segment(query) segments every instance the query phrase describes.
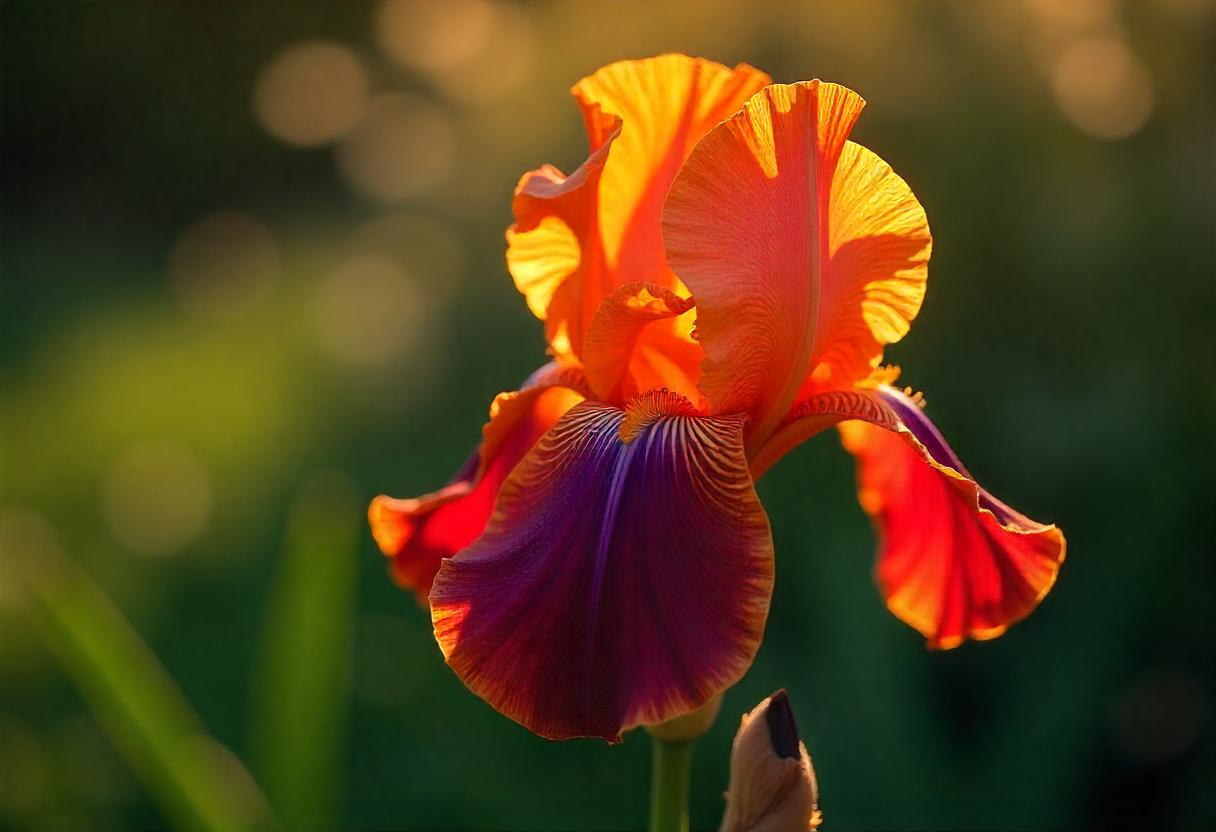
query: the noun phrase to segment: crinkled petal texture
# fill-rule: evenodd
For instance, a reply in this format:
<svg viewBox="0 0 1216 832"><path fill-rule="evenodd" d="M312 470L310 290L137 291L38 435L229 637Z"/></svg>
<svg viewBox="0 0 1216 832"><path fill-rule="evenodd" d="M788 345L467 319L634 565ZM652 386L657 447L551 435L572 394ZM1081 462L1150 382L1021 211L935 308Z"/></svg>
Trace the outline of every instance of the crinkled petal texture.
<svg viewBox="0 0 1216 832"><path fill-rule="evenodd" d="M390 574L399 585L413 592L424 605L435 574L441 561L472 541L484 528L495 494L503 476L500 465L490 465L486 476L479 477L480 455L475 451L446 487L420 497L403 499L380 495L371 502L368 513L372 534L383 554L390 559Z"/></svg>
<svg viewBox="0 0 1216 832"><path fill-rule="evenodd" d="M844 389L868 376L881 358L882 346L903 336L922 301L931 241L924 212L907 186L879 157L846 139L864 104L858 95L841 86L813 81L767 87L701 141L673 183L663 211L662 225L669 263L696 298L698 339L705 353L699 385L715 413L751 411L746 447L754 453L785 418L797 401L816 391Z"/></svg>
<svg viewBox="0 0 1216 832"><path fill-rule="evenodd" d="M523 176L513 205L516 223L508 233L508 267L533 312L545 321L551 351L560 358L584 359L583 341L599 304L625 283L647 282L678 293L683 289L667 265L659 224L663 200L678 170L701 137L770 81L767 75L747 65L730 68L714 62L680 55L663 55L651 59L613 63L579 82L572 90L582 110L592 156L570 178L548 165ZM653 324L642 336L650 352L670 352L667 362L680 369L670 385L693 397L699 354L690 344L693 314Z"/></svg>
<svg viewBox="0 0 1216 832"><path fill-rule="evenodd" d="M875 576L893 614L922 633L933 648L951 648L968 639L988 639L1002 634L1009 625L1028 615L1051 589L1065 555L1065 539L1059 528L1026 518L979 487L935 427L913 400L891 387L879 387L873 398L888 410L881 420L898 419L895 431L857 420L840 425L844 444L857 458L860 503L873 518L881 538Z"/></svg>
<svg viewBox="0 0 1216 832"><path fill-rule="evenodd" d="M650 392L630 402L625 410L591 402L580 403L560 420L504 482L488 529L473 545L443 563L430 595L435 634L447 660L468 687L506 715L548 739L595 736L615 741L633 725L658 723L696 709L743 676L760 644L772 589L774 552L767 518L757 498L742 447L742 417L698 417L688 401L672 393Z"/></svg>
<svg viewBox="0 0 1216 832"><path fill-rule="evenodd" d="M694 342L656 338L661 332L656 325L676 318L693 308L693 301L652 283L626 283L601 304L591 322L585 344L585 368L589 386L599 399L606 402L623 402L645 390L668 387L678 391L694 390L695 379L686 375L685 368L695 367L700 358L700 349Z"/></svg>
<svg viewBox="0 0 1216 832"><path fill-rule="evenodd" d="M499 395L492 405L481 444L447 486L419 498L401 499L380 495L368 507L372 533L383 554L391 559L390 573L397 583L415 593L421 603L426 604L433 580L441 562L472 542L484 531L501 483L544 433L587 392L580 369L550 363L533 374L518 391Z"/></svg>
<svg viewBox="0 0 1216 832"><path fill-rule="evenodd" d="M524 296L531 311L544 321L551 352L560 360L576 362L581 355L584 330L600 301L611 289L610 276L605 271L599 233L597 196L605 162L619 131L619 127L609 132L584 164L568 177L550 164L524 175L518 184L513 202L515 224L507 231L507 264L518 289Z"/></svg>
<svg viewBox="0 0 1216 832"><path fill-rule="evenodd" d="M862 420L893 431L902 430L902 423L897 413L880 394L881 390L889 388L899 374L899 368L891 366L877 367L865 381L845 390L832 390L810 394L800 400L764 442L748 457L754 476L757 480L790 451L813 436L846 420Z"/></svg>
<svg viewBox="0 0 1216 832"><path fill-rule="evenodd" d="M608 270L628 280L651 281L674 289L663 251L660 222L663 202L675 176L695 146L707 132L739 109L750 97L772 81L768 75L744 63L733 69L711 61L672 53L648 59L616 62L577 83L572 90L589 124L602 117L621 119L621 133L606 162L598 194L600 234Z"/></svg>

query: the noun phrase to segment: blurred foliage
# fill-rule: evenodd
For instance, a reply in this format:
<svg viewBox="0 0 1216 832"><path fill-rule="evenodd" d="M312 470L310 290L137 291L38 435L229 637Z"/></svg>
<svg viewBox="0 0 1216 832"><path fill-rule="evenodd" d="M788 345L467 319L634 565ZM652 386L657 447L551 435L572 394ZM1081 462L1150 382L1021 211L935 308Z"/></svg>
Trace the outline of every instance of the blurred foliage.
<svg viewBox="0 0 1216 832"><path fill-rule="evenodd" d="M647 742L546 744L491 711L445 669L425 614L389 581L360 516L372 493L420 494L443 482L475 442L489 402L542 361L542 335L505 275L502 237L517 176L546 161L571 171L586 151L568 85L607 61L673 50L759 65L780 80L820 77L852 85L870 102L855 134L906 177L927 209L936 239L927 302L907 339L890 350L973 472L1030 516L1061 523L1071 543L1059 584L1037 613L998 640L936 655L884 610L870 580L873 535L853 496L851 463L826 436L783 461L759 486L775 530L779 578L765 645L694 757L693 825L717 824L735 715L780 686L788 687L821 778L825 819L832 829L1196 828L1216 823L1216 644L1211 423L1215 415L1216 6L1207 0L995 0L991 2L519 3L491 0L432 3L13 3L0 4L4 31L0 342L0 827L18 829L149 828L234 804L207 798L219 759L229 777L245 758L289 827L619 829L639 827L646 814ZM147 720L211 738L198 779L178 765ZM48 528L62 554L40 558L27 529Z"/></svg>
<svg viewBox="0 0 1216 832"><path fill-rule="evenodd" d="M175 828L221 831L275 828L265 801L241 764L226 750L207 737L187 702L119 612L81 569L56 551L53 532L36 517L13 512L5 516L5 549L20 560L15 564L32 606L33 618L45 640L97 718ZM19 758L8 761L13 766L23 765Z"/></svg>
<svg viewBox="0 0 1216 832"><path fill-rule="evenodd" d="M254 717L258 774L287 829L333 828L335 824L333 802L342 785L340 750L344 736L352 627L353 581L357 567L355 542L362 531L362 508L350 483L342 476L319 474L305 482L291 509L287 545L270 591L269 612L257 674L259 691Z"/></svg>

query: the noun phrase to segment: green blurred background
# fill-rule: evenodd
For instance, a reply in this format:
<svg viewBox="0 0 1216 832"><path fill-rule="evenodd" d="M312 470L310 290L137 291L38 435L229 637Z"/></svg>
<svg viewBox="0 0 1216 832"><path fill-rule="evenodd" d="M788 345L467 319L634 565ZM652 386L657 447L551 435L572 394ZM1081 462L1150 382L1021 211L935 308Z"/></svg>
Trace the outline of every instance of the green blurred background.
<svg viewBox="0 0 1216 832"><path fill-rule="evenodd" d="M366 829L631 829L645 822L648 741L546 743L489 710L445 668L423 611L389 581L362 518L372 494L417 495L444 481L474 445L492 395L513 386L543 359L542 335L504 271L503 239L516 177L545 161L571 171L586 153L568 86L608 61L675 50L758 65L782 81L819 77L852 85L870 102L854 136L892 162L925 204L936 239L928 299L908 339L888 351L981 481L1033 517L1062 524L1071 544L1059 583L1037 613L996 641L935 654L885 610L872 584L873 531L854 500L851 462L829 434L785 459L759 486L774 525L779 577L765 644L694 759L694 827L717 827L735 718L778 686L787 687L819 772L828 829L1211 828L1216 819L1213 417L1216 410L1216 4L1212 0L745 3L308 2L5 3L3 17L0 594L0 828L43 830L266 826Z"/></svg>

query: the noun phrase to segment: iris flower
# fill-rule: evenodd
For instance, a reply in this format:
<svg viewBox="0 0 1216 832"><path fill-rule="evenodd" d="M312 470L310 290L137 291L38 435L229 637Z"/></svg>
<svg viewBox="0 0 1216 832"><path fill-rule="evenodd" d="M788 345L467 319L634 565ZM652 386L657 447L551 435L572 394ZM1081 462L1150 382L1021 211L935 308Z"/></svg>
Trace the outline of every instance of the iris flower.
<svg viewBox="0 0 1216 832"><path fill-rule="evenodd" d="M998 635L1037 606L1054 582L1066 545L1059 529L1026 518L980 487L924 413L921 396L893 386L899 371L881 364L884 346L904 337L924 298L931 239L924 211L905 182L875 153L847 139L864 101L846 87L817 81L780 85L752 66L665 55L609 65L573 86L591 147L587 160L569 176L549 164L524 175L516 187L506 260L516 286L544 325L551 361L492 403L480 446L447 486L417 499L375 498L369 512L373 533L399 583L428 603L439 648L465 685L502 713L547 739L593 736L616 742L630 727L662 723L701 707L742 677L761 644L774 581L773 541L753 483L794 446L837 424L857 461L860 501L878 528L877 583L890 610L939 649Z"/></svg>

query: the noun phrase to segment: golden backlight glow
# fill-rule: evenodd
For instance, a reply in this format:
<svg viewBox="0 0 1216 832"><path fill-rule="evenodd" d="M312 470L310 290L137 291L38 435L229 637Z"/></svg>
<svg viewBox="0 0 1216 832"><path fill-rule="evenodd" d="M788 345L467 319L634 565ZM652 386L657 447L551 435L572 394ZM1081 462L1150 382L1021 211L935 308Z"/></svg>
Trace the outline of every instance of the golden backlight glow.
<svg viewBox="0 0 1216 832"><path fill-rule="evenodd" d="M1071 123L1085 133L1103 139L1119 139L1134 134L1145 124L1153 110L1154 96L1152 81L1146 69L1124 40L1111 36L1094 36L1075 41L1063 50L1055 62L1051 75L1051 85L1057 106Z"/></svg>
<svg viewBox="0 0 1216 832"><path fill-rule="evenodd" d="M375 21L375 36L384 54L402 68L424 73L451 99L488 103L523 86L532 77L536 63L537 39L529 14L509 3L486 0L451 0L445 3L426 0L385 0L379 7Z"/></svg>
<svg viewBox="0 0 1216 832"><path fill-rule="evenodd" d="M495 14L493 5L485 0L447 0L441 3L430 0L386 0L380 4L375 21L375 35L384 53L403 68L430 70L450 69L470 59L483 49L491 37Z"/></svg>
<svg viewBox="0 0 1216 832"><path fill-rule="evenodd" d="M401 93L384 93L373 98L363 121L338 147L338 165L344 180L357 193L380 202L393 203L421 197L433 191L447 179L452 169L456 151L455 129L446 113L433 103L419 96Z"/></svg>
<svg viewBox="0 0 1216 832"><path fill-rule="evenodd" d="M369 505L369 525L397 581L430 605L436 638L449 664L469 688L505 715L547 739L598 736L615 743L634 724L658 724L699 707L735 682L755 655L771 595L772 530L754 491L754 476L802 441L844 420L846 448L857 457L862 506L874 516L882 539L875 573L889 608L937 649L994 637L1033 610L1054 581L1066 549L1062 532L1017 513L976 484L922 410L922 398L889 386L897 371L880 368L884 347L906 335L924 296L932 241L925 212L905 181L881 158L848 138L865 102L849 88L816 80L778 85L754 68L669 54L610 64L573 85L588 137L588 158L568 175L548 164L523 175L516 189L506 263L529 308L544 322L553 361L495 400L478 450L445 486L412 500L378 496ZM556 420L532 405L553 387L585 399ZM695 569L678 568L678 585L649 590L659 567L689 550L698 553ZM694 643L698 666L663 667L683 637ZM695 314L696 336L672 325Z"/></svg>
<svg viewBox="0 0 1216 832"><path fill-rule="evenodd" d="M253 98L253 108L258 121L269 134L286 143L307 147L323 145L339 138L352 129L362 118L368 97L368 79L362 62L352 50L329 41L311 41L291 46L278 53L264 68L256 81Z"/></svg>
<svg viewBox="0 0 1216 832"><path fill-rule="evenodd" d="M382 215L364 225L353 236L349 247L355 252L381 255L399 261L425 290L429 297L437 301L448 301L458 294L465 280L466 256L460 240L449 225L438 219L422 214L401 211Z"/></svg>
<svg viewBox="0 0 1216 832"><path fill-rule="evenodd" d="M432 318L432 306L426 294L400 264L388 258L375 255L358 255L340 264L317 288L314 307L316 334L322 346L329 355L341 363L358 367L374 367L388 365L406 356L413 345L425 337L426 322Z"/></svg>
<svg viewBox="0 0 1216 832"><path fill-rule="evenodd" d="M494 3L493 8L492 28L494 35L470 59L435 74L433 79L450 99L490 105L505 96L524 91L535 74L539 55L539 40L530 16L519 8L506 3Z"/></svg>

